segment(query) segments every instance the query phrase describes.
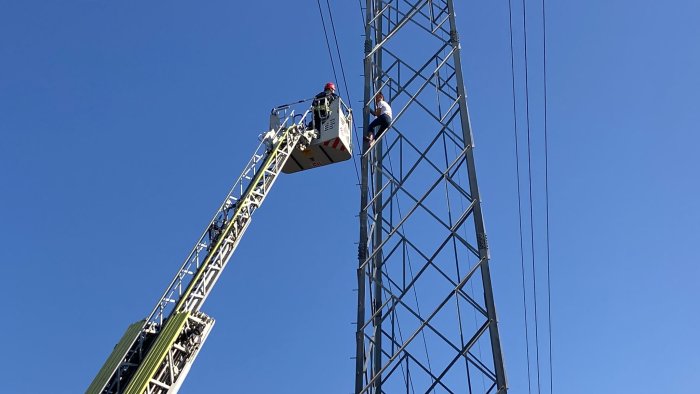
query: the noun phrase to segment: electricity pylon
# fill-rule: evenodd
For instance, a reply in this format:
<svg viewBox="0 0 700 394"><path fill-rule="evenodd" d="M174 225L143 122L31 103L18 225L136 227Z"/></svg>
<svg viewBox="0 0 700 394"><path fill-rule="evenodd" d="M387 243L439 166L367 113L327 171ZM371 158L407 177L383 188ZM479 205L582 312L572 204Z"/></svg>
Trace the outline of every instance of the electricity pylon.
<svg viewBox="0 0 700 394"><path fill-rule="evenodd" d="M370 149L365 141L362 165L358 287L358 301L355 393L507 393L507 386L489 269L489 252L480 202L473 152L474 147L461 66L460 49L452 0L366 0L363 129L367 131L375 95L381 90L394 111L391 128Z"/></svg>

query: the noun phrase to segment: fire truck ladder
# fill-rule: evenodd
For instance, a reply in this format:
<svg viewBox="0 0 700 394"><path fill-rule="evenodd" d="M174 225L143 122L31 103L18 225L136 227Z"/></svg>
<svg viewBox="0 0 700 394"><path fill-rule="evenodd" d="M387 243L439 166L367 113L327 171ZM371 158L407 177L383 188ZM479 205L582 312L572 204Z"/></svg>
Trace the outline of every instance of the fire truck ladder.
<svg viewBox="0 0 700 394"><path fill-rule="evenodd" d="M148 317L131 325L121 339L87 390L85 394L149 394L176 393L184 380L195 358L213 326L215 320L199 311L202 305L211 292L250 223L253 212L260 207L283 168L296 149L306 150L318 132L307 129L306 123L310 117L310 108L302 114L295 114L289 105L274 109L271 118L271 130L262 137L257 149L185 261Z"/></svg>

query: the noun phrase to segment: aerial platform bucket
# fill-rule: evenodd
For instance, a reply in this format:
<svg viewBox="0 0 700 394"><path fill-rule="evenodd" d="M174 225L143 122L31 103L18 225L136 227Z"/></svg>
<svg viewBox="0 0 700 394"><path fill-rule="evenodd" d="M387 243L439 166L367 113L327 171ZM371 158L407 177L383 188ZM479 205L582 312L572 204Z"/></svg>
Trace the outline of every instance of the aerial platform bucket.
<svg viewBox="0 0 700 394"><path fill-rule="evenodd" d="M292 173L318 167L343 161L350 159L352 155L352 142L350 130L351 118L351 113L339 97L330 103L330 112L327 118L323 119L320 126L320 137L313 140L305 150L295 150L291 157L283 168L283 173Z"/></svg>

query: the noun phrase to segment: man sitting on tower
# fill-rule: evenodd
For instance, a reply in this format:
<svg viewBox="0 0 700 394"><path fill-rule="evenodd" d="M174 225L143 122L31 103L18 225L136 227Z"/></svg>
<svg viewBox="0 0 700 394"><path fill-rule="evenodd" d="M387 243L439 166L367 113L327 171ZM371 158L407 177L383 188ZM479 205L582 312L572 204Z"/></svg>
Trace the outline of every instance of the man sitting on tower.
<svg viewBox="0 0 700 394"><path fill-rule="evenodd" d="M368 132L365 138L368 142L370 147L372 147L375 141L379 139L384 132L388 129L392 121L392 110L390 106L386 101L382 92L378 92L375 97L375 108L373 111L370 107L369 112L376 117L368 126ZM374 131L375 127L377 129L376 134Z"/></svg>

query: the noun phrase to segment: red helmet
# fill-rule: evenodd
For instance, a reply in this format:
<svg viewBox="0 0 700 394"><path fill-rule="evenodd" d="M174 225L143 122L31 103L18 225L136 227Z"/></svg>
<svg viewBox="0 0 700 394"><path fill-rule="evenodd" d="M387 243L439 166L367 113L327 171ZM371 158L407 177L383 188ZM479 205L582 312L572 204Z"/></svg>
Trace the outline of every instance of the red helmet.
<svg viewBox="0 0 700 394"><path fill-rule="evenodd" d="M324 90L336 90L334 83L330 82L329 82L325 85Z"/></svg>

